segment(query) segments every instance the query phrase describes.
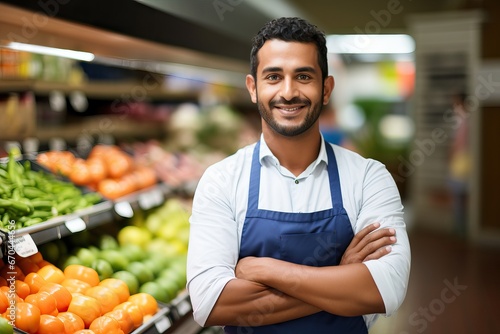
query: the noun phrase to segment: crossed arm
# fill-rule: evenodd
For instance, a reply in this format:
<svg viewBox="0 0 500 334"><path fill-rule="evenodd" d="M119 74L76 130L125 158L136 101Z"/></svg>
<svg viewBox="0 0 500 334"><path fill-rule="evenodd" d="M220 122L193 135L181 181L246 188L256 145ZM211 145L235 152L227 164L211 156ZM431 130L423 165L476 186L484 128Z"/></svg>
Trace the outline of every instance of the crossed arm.
<svg viewBox="0 0 500 334"><path fill-rule="evenodd" d="M368 226L355 235L343 256L339 266L319 267L304 266L270 258L247 257L239 261L236 268L236 279L230 280L225 286L207 320L206 326L219 325L258 326L282 322L312 314L322 310L342 316L352 316L373 313L383 313L385 309L383 301L368 269L362 262L380 258L390 252L390 245L396 243L395 230L391 228L377 229L380 225L376 223Z"/></svg>

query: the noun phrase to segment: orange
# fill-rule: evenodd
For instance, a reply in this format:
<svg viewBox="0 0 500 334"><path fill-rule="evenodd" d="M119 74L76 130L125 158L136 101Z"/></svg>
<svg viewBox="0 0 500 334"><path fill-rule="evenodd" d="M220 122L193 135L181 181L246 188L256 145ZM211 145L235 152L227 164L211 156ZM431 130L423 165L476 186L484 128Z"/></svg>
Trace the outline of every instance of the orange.
<svg viewBox="0 0 500 334"><path fill-rule="evenodd" d="M70 172L68 176L72 182L78 185L84 185L88 183L93 181L91 177L91 173L90 173L88 165L84 162L86 161L78 157L78 159L75 159Z"/></svg>
<svg viewBox="0 0 500 334"><path fill-rule="evenodd" d="M30 294L33 294L38 292L41 286L42 286L47 283L44 278L37 273L33 272L26 275L24 282L27 283L30 289Z"/></svg>
<svg viewBox="0 0 500 334"><path fill-rule="evenodd" d="M42 260L36 263L39 267L40 268L41 268L48 265L53 265L53 264L45 260Z"/></svg>
<svg viewBox="0 0 500 334"><path fill-rule="evenodd" d="M142 324L143 320L143 314L139 306L129 301L127 301L122 303L115 307L115 311L117 309L121 309L127 312L130 316L132 320L134 325L134 329L138 327Z"/></svg>
<svg viewBox="0 0 500 334"><path fill-rule="evenodd" d="M0 286L0 292L6 296L9 301L10 301L11 298L14 297L16 301L16 303L25 301L16 294L18 293L13 293L10 289L10 288L6 286L2 286L1 288Z"/></svg>
<svg viewBox="0 0 500 334"><path fill-rule="evenodd" d="M112 289L105 286L98 286L100 285L89 288L86 292L85 295L95 298L100 304L102 313L103 314L113 310L116 306L120 303L118 295L114 293Z"/></svg>
<svg viewBox="0 0 500 334"><path fill-rule="evenodd" d="M64 325L64 324L61 319L55 316L46 314L42 314L40 317L40 321L39 326L37 333L38 334L65 334L66 332Z"/></svg>
<svg viewBox="0 0 500 334"><path fill-rule="evenodd" d="M100 282L99 285L108 287L110 288L118 295L120 303L127 301L130 296L130 292L127 284L123 281L119 279L113 278L107 278Z"/></svg>
<svg viewBox="0 0 500 334"><path fill-rule="evenodd" d="M42 256L41 252L38 252L26 258L28 259L34 263L37 264L42 261L43 261L43 254Z"/></svg>
<svg viewBox="0 0 500 334"><path fill-rule="evenodd" d="M101 157L91 157L86 160L86 164L87 164L90 175L91 181L92 182L96 183L106 178L107 176L107 167L104 161Z"/></svg>
<svg viewBox="0 0 500 334"><path fill-rule="evenodd" d="M72 296L69 290L60 284L49 282L40 288L39 293L44 292L49 294L55 297L57 304L57 308L59 312L66 312L72 299Z"/></svg>
<svg viewBox="0 0 500 334"><path fill-rule="evenodd" d="M78 279L87 283L91 286L95 286L99 284L100 280L97 271L91 268L82 265L76 264L72 264L67 266L64 270L64 274L65 278L71 278Z"/></svg>
<svg viewBox="0 0 500 334"><path fill-rule="evenodd" d="M75 293L80 293L84 294L86 290L90 288L91 286L87 283L78 279L71 278L67 278L60 284L64 287L72 294Z"/></svg>
<svg viewBox="0 0 500 334"><path fill-rule="evenodd" d="M60 312L57 316L63 323L65 328L66 334L72 334L77 331L80 330L85 329L85 325L82 319L82 318L75 314L70 312Z"/></svg>
<svg viewBox="0 0 500 334"><path fill-rule="evenodd" d="M89 327L89 329L93 331L96 334L114 334L123 333L123 331L121 330L119 322L115 319L109 316L105 315L104 315L97 318L93 321Z"/></svg>
<svg viewBox="0 0 500 334"><path fill-rule="evenodd" d="M74 334L96 334L93 330L87 329L82 329L84 330L79 330L73 333Z"/></svg>
<svg viewBox="0 0 500 334"><path fill-rule="evenodd" d="M47 282L60 283L65 279L65 276L62 270L51 264L49 264L40 268L37 273L38 274Z"/></svg>
<svg viewBox="0 0 500 334"><path fill-rule="evenodd" d="M107 316L111 317L115 319L119 322L121 330L126 334L131 333L134 328L134 324L132 319L130 315L124 310L120 309L116 309L112 311L105 314Z"/></svg>
<svg viewBox="0 0 500 334"><path fill-rule="evenodd" d="M155 314L157 312L158 308L158 304L155 298L149 294L147 293L139 293L132 295L129 297L129 301L135 304L140 308L143 313L144 316L151 315Z"/></svg>
<svg viewBox="0 0 500 334"><path fill-rule="evenodd" d="M39 293L28 295L24 301L33 305L37 306L41 314L44 314L56 316L58 314L57 303L56 298L52 295L46 292L39 292Z"/></svg>
<svg viewBox="0 0 500 334"><path fill-rule="evenodd" d="M105 197L109 199L116 199L125 195L127 191L123 189L118 181L114 179L107 178L103 180L101 180L98 184L98 191Z"/></svg>
<svg viewBox="0 0 500 334"><path fill-rule="evenodd" d="M16 303L15 322L15 327L28 333L33 334L37 332L39 328L41 315L40 310L35 306L29 303L24 302Z"/></svg>
<svg viewBox="0 0 500 334"><path fill-rule="evenodd" d="M28 258L23 258L15 263L18 265L25 275L26 275L32 272L37 272L40 268L39 266L30 259Z"/></svg>
<svg viewBox="0 0 500 334"><path fill-rule="evenodd" d="M3 277L0 276L0 286L8 286L7 280Z"/></svg>
<svg viewBox="0 0 500 334"><path fill-rule="evenodd" d="M28 284L23 281L17 280L15 282L15 290L19 297L23 299L25 299L30 293L30 288Z"/></svg>
<svg viewBox="0 0 500 334"><path fill-rule="evenodd" d="M6 294L2 293L0 293L0 314L2 314L6 311L9 306L10 305L9 300Z"/></svg>
<svg viewBox="0 0 500 334"><path fill-rule="evenodd" d="M101 308L98 301L94 298L85 295L79 294L74 294L71 302L69 306L68 311L77 315L83 319L86 329L97 317L101 316Z"/></svg>

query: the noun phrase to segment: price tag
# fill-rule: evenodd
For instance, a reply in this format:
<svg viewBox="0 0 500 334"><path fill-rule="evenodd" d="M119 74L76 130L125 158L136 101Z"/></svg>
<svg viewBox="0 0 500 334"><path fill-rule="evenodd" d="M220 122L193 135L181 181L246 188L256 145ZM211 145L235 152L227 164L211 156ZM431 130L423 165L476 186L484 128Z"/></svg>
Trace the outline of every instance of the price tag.
<svg viewBox="0 0 500 334"><path fill-rule="evenodd" d="M132 218L134 214L132 207L129 202L119 202L114 205L115 212L120 216L124 218Z"/></svg>
<svg viewBox="0 0 500 334"><path fill-rule="evenodd" d="M15 237L13 241L14 243L14 248L17 254L22 257L27 257L34 254L38 252L37 246L36 245L32 238L30 234L26 234L18 237Z"/></svg>
<svg viewBox="0 0 500 334"><path fill-rule="evenodd" d="M155 326L158 332L159 333L163 333L167 331L171 326L172 325L170 319L166 316L164 316L159 319L159 320L155 322Z"/></svg>
<svg viewBox="0 0 500 334"><path fill-rule="evenodd" d="M191 304L187 299L183 299L176 305L178 312L181 317L185 315L192 310L191 305Z"/></svg>
<svg viewBox="0 0 500 334"><path fill-rule="evenodd" d="M138 200L139 205L143 210L147 210L160 205L164 202L164 198L163 193L160 189L156 188L150 191L140 194Z"/></svg>
<svg viewBox="0 0 500 334"><path fill-rule="evenodd" d="M77 218L65 222L65 225L68 229L70 231L73 233L76 233L82 231L86 229L86 225L82 218Z"/></svg>

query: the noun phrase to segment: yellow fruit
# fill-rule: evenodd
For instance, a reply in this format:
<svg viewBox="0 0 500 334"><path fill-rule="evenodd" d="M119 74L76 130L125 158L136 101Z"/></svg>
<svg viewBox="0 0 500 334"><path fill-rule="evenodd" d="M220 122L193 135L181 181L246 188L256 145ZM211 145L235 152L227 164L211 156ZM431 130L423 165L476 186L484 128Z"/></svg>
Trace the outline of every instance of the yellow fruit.
<svg viewBox="0 0 500 334"><path fill-rule="evenodd" d="M130 244L134 244L144 248L151 240L152 236L151 232L146 229L142 227L134 226L126 226L119 231L117 237L118 241L121 246Z"/></svg>

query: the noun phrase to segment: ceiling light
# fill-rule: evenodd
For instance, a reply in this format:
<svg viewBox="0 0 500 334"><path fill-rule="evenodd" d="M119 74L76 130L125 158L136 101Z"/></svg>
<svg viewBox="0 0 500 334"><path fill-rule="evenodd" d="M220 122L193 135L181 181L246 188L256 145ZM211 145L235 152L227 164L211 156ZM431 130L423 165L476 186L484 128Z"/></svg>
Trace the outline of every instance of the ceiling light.
<svg viewBox="0 0 500 334"><path fill-rule="evenodd" d="M49 55L67 58L84 61L91 61L94 59L94 55L92 53L72 50L55 48L37 45L20 43L16 42L10 42L7 46L8 48L20 51L24 51L33 53Z"/></svg>
<svg viewBox="0 0 500 334"><path fill-rule="evenodd" d="M349 34L347 35L331 35L327 36L327 44L328 52L342 54L404 54L413 53L415 50L415 41L410 35L400 34L384 34L380 35L372 34Z"/></svg>

